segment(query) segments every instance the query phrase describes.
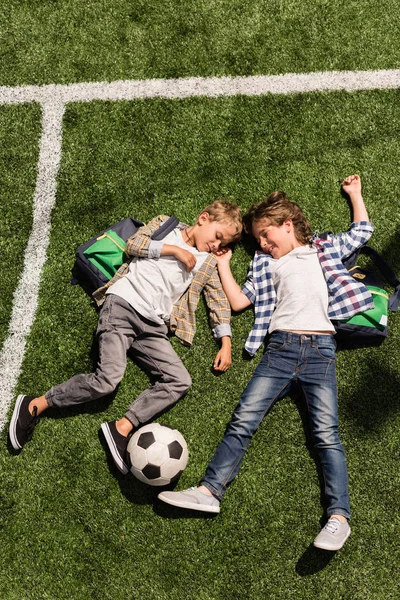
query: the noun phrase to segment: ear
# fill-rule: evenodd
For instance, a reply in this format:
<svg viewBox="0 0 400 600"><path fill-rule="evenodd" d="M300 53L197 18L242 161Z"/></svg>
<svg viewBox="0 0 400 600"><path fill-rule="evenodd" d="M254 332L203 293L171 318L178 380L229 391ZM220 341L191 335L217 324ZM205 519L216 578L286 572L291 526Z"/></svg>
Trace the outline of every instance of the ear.
<svg viewBox="0 0 400 600"><path fill-rule="evenodd" d="M287 219L289 220L284 221L283 226L288 233L292 231L293 231L293 223L291 219Z"/></svg>
<svg viewBox="0 0 400 600"><path fill-rule="evenodd" d="M198 224L201 225L209 221L210 219L210 214L207 212L205 211L201 213L198 218L197 221Z"/></svg>

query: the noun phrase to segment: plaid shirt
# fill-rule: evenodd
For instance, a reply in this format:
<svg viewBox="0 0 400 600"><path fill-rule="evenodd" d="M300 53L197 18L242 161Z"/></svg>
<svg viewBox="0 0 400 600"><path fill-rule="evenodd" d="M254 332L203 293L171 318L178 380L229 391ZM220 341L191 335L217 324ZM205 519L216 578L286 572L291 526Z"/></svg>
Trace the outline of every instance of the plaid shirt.
<svg viewBox="0 0 400 600"><path fill-rule="evenodd" d="M188 289L173 306L170 317L169 328L184 344L191 345L195 334L196 327L195 312L202 291L209 309L209 317L214 337L231 336L230 321L231 311L218 274L216 257L210 254L194 276ZM132 237L127 240L126 249L127 254L131 257L137 256L143 258L155 259L159 257L164 242L151 240L152 233L158 229L162 223L167 220L168 216L160 215L139 229ZM102 305L105 299L106 293L110 286L128 273L129 262L123 264L108 283L94 292L93 296L98 306ZM181 223L178 227L183 229L187 226Z"/></svg>
<svg viewBox="0 0 400 600"><path fill-rule="evenodd" d="M373 308L372 296L366 286L355 280L343 265L341 260L365 243L372 236L373 226L369 221L353 222L348 232L336 235L329 234L326 241L320 238L315 233L310 243L317 249L318 256L328 288L328 296L329 300L328 315L329 319L347 319L359 312ZM269 265L270 255L257 251L250 265L248 277L243 287L242 291L254 305L255 317L254 324L245 344L245 348L250 355L254 355L262 344L267 333L276 302L276 294Z"/></svg>

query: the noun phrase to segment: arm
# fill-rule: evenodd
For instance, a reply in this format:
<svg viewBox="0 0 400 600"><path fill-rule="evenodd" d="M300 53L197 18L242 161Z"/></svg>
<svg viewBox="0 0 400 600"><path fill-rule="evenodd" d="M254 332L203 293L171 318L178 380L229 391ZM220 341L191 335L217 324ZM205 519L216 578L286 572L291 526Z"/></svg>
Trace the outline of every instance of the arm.
<svg viewBox="0 0 400 600"><path fill-rule="evenodd" d="M341 259L345 258L367 242L371 236L374 228L372 223L368 219L368 215L361 192L361 180L359 175L353 175L346 178L342 183L342 188L349 198L353 213L353 222L347 232L336 235L329 235L327 238L335 247Z"/></svg>
<svg viewBox="0 0 400 600"><path fill-rule="evenodd" d="M140 227L136 233L127 240L126 251L129 256L134 256L144 258L156 259L162 256L173 256L182 262L186 267L188 271L192 270L197 262L194 255L180 247L166 244L162 241L155 241L151 239L151 235L170 217L161 215L151 220L147 225Z"/></svg>
<svg viewBox="0 0 400 600"><path fill-rule="evenodd" d="M213 365L213 368L218 371L222 371L224 372L230 367L232 363L231 348L231 336L225 336L221 338L221 347L215 358Z"/></svg>
<svg viewBox="0 0 400 600"><path fill-rule="evenodd" d="M173 256L185 265L188 272L192 270L196 264L197 260L195 256L190 252L181 247L168 244L163 244L160 254L160 256Z"/></svg>
<svg viewBox="0 0 400 600"><path fill-rule="evenodd" d="M163 245L164 245L162 241L152 241L151 236L169 217L164 215L160 215L151 220L149 223L139 228L136 233L127 240L126 247L126 251L129 256L135 256L145 258L159 258Z"/></svg>
<svg viewBox="0 0 400 600"><path fill-rule="evenodd" d="M209 317L214 337L221 340L221 346L216 356L213 364L213 368L218 371L225 371L230 367L232 362L231 353L231 335L230 320L231 312L229 303L222 287L215 265L203 289L206 302L209 309Z"/></svg>
<svg viewBox="0 0 400 600"><path fill-rule="evenodd" d="M349 197L353 212L353 221L356 222L365 221L369 221L368 214L364 202L362 195L361 184L361 180L359 175L355 174L344 179L342 183L342 189Z"/></svg>
<svg viewBox="0 0 400 600"><path fill-rule="evenodd" d="M232 256L232 251L229 249L219 250L216 254L218 264L218 269L224 291L229 301L231 306L234 311L240 311L250 306L251 302L248 297L244 294L234 278L230 268L230 260Z"/></svg>

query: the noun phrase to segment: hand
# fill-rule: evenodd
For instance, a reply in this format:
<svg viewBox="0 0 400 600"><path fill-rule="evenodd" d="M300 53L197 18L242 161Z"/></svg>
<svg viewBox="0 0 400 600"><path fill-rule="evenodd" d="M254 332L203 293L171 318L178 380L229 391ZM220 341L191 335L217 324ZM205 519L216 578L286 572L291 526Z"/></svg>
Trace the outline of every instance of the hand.
<svg viewBox="0 0 400 600"><path fill-rule="evenodd" d="M179 247L176 247L175 253L175 257L186 266L186 270L189 272L192 271L196 264L197 260L196 258L191 252Z"/></svg>
<svg viewBox="0 0 400 600"><path fill-rule="evenodd" d="M354 174L345 178L342 183L342 188L345 193L349 195L349 197L356 196L361 196L361 179L358 174Z"/></svg>
<svg viewBox="0 0 400 600"><path fill-rule="evenodd" d="M213 253L216 258L219 266L221 264L227 263L231 260L232 254L232 250L229 248L225 247L218 250Z"/></svg>
<svg viewBox="0 0 400 600"><path fill-rule="evenodd" d="M217 371L224 372L228 370L232 363L231 350L230 348L226 348L222 347L217 354L213 364L213 368Z"/></svg>

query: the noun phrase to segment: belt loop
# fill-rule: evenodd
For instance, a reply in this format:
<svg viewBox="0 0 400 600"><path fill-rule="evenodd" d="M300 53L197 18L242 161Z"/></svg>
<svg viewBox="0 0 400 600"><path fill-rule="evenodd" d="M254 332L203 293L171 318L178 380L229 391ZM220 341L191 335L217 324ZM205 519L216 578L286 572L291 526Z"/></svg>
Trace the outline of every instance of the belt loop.
<svg viewBox="0 0 400 600"><path fill-rule="evenodd" d="M287 332L287 341L290 345L292 342L292 334L291 332Z"/></svg>

